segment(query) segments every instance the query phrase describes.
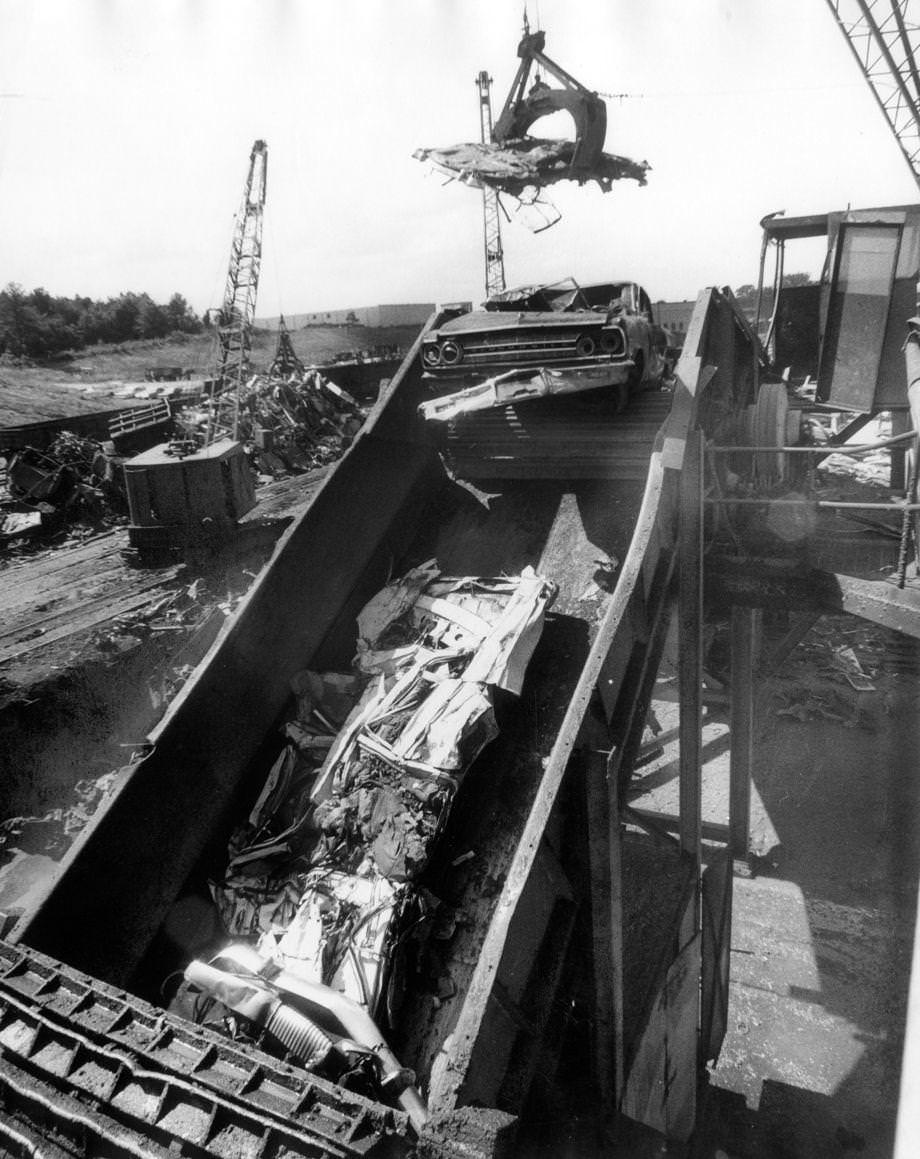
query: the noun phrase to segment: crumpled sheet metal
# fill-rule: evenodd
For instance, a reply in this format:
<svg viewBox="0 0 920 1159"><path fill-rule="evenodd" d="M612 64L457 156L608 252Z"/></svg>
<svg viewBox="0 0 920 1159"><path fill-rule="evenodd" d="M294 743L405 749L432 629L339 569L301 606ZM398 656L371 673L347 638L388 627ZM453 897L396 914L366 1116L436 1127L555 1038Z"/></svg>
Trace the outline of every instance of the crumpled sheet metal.
<svg viewBox="0 0 920 1159"><path fill-rule="evenodd" d="M637 162L625 157L601 152L593 172L573 178L571 167L575 146L574 141L525 137L497 143L465 143L439 148L420 148L413 153L413 158L430 164L451 177L476 188L488 187L518 197L529 188L541 188L566 179L595 180L604 192L609 191L614 181L630 178L643 186L647 183L646 174L650 168L646 161Z"/></svg>
<svg viewBox="0 0 920 1159"><path fill-rule="evenodd" d="M232 938L256 938L266 931L286 928L296 913L302 897L302 889L298 876L292 873L282 877L259 875L243 875L236 873L227 877L223 882L210 882L210 890L223 927Z"/></svg>
<svg viewBox="0 0 920 1159"><path fill-rule="evenodd" d="M282 729L288 739L247 818L232 836L225 880L210 884L221 917L230 934L259 939L260 952L296 974L338 988L373 1012L385 993L389 950L410 907L416 915L426 909L424 894L415 883L430 855L466 769L497 732L490 688L501 687L518 693L556 587L529 568L517 577L444 577L431 560L381 590L358 615L359 644L354 673L300 672L292 682L296 711Z"/></svg>
<svg viewBox="0 0 920 1159"><path fill-rule="evenodd" d="M381 876L368 878L326 869L316 869L307 876L301 901L293 918L283 933L272 930L262 934L258 944L259 952L282 968L308 980L326 984L372 1010L379 1001L385 979L385 957L394 914L407 887L393 884Z"/></svg>
<svg viewBox="0 0 920 1159"><path fill-rule="evenodd" d="M358 666L365 671L374 670L382 644L387 644L387 632L399 631L400 618L409 617L403 630L409 638L414 630L421 644L469 653L470 663L463 669L463 679L493 685L519 695L525 671L542 628L544 614L555 596L554 586L527 566L518 577L483 578L479 577L443 578L430 560L378 593L358 615ZM403 595L409 589L417 593L411 601Z"/></svg>
<svg viewBox="0 0 920 1159"><path fill-rule="evenodd" d="M578 393L625 382L634 364L633 360L625 360L586 367L571 367L561 368L535 367L505 372L474 385L449 394L425 401L418 406L418 412L426 422L450 422L465 414L502 407L534 399Z"/></svg>

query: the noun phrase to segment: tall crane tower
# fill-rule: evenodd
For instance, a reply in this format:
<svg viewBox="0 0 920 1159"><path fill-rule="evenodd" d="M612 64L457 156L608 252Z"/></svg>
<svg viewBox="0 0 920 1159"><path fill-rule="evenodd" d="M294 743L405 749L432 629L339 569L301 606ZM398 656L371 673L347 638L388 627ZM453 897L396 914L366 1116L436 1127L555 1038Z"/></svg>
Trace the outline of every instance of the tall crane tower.
<svg viewBox="0 0 920 1159"><path fill-rule="evenodd" d="M267 147L264 140L256 140L252 148L241 205L236 219L224 297L218 324L220 359L215 386L217 409L208 438L209 443L213 435L237 436L240 393L244 377L248 370L252 327L254 319L262 250L262 227L267 181Z"/></svg>
<svg viewBox="0 0 920 1159"><path fill-rule="evenodd" d="M484 242L486 297L505 290L505 275L500 220L500 208L497 189L483 185ZM483 144L490 144L493 140L493 129L490 91L492 79L484 69L478 74L477 81L480 109L481 139Z"/></svg>
<svg viewBox="0 0 920 1159"><path fill-rule="evenodd" d="M834 18L846 39L894 134L916 181L920 186L920 75L916 61L916 50L920 49L920 31L916 22L920 12L916 0L826 0Z"/></svg>

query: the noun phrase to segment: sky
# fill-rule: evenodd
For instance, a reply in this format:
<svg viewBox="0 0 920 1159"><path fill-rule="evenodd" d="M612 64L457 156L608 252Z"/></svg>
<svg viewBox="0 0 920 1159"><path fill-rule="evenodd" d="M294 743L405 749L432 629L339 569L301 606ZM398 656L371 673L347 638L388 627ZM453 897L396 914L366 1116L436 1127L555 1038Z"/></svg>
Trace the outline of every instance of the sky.
<svg viewBox="0 0 920 1159"><path fill-rule="evenodd" d="M477 73L489 70L496 116L516 71L524 4L515 0L0 0L0 283L104 299L132 289L164 302L177 291L198 311L220 304L237 210L254 139L268 141L268 178L259 317L382 303L481 300L484 294L482 194L434 172L411 156L415 149L479 139ZM917 184L823 0L527 0L529 23L546 31L546 54L590 89L609 95L606 149L651 164L647 187L623 180L605 194L595 185L558 184L548 193L563 219L537 235L514 217L502 229L508 285L573 276L579 281L634 279L656 300L693 299L702 287L756 282L762 216L783 208L789 215L917 201ZM788 270L820 264L816 249L799 264L790 252Z"/></svg>

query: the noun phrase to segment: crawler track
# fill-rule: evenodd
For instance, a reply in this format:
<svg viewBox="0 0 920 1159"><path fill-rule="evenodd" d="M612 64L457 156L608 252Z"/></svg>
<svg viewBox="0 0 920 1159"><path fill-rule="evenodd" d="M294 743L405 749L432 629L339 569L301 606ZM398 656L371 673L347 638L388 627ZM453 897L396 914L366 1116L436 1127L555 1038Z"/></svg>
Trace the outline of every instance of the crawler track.
<svg viewBox="0 0 920 1159"><path fill-rule="evenodd" d="M281 1155L325 1159L402 1154L408 1147L405 1115L379 1107L328 1083L312 1080L252 1047L234 1044L215 1032L168 1015L134 997L28 949L0 944L0 1106L0 1147L20 1137L43 1136L51 1126L64 1154L159 1156L181 1154L260 1159ZM19 1131L3 1130L13 1116Z"/></svg>

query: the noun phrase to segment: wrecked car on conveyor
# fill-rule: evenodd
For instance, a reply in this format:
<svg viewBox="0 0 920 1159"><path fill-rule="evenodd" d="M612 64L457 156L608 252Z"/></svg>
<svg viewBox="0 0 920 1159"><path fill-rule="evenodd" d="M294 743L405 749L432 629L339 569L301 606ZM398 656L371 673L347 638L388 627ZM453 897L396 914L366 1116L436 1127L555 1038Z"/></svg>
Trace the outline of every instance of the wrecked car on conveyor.
<svg viewBox="0 0 920 1159"><path fill-rule="evenodd" d="M606 282L581 286L572 278L550 284L522 286L491 296L481 309L458 314L429 332L422 344L423 371L430 385L480 382L489 377L524 368L568 368L574 371L610 367L602 385L623 386L628 393L660 378L663 371L667 336L654 321L651 302L645 291L634 282ZM597 376L592 374L589 384L598 386Z"/></svg>

